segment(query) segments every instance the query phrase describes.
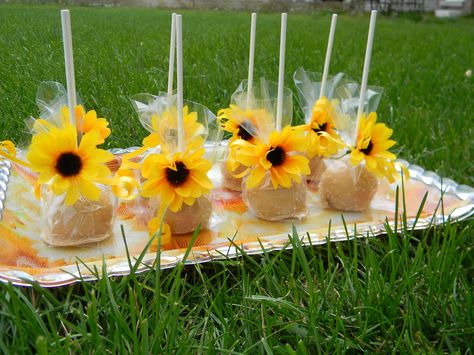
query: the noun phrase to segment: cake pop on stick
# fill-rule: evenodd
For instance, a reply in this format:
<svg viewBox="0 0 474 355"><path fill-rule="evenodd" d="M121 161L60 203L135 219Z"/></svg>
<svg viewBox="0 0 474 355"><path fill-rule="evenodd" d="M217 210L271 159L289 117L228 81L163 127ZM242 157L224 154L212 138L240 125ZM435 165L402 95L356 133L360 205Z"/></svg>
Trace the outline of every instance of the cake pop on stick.
<svg viewBox="0 0 474 355"><path fill-rule="evenodd" d="M246 168L242 194L245 203L251 212L260 218L268 220L297 219L305 218L307 212L306 201L306 182L301 177L309 173L308 160L299 153L305 150L306 146L305 141L298 132L293 130L289 125L283 125L284 117L288 122L288 110L284 112L284 96L286 99L288 90L284 88L284 72L287 14L282 14L281 21L280 44L279 77L277 88L276 112L271 130L261 129L257 131L258 140L253 143L243 139L237 139L231 143L235 153L235 159ZM268 102L271 96L269 90L263 90Z"/></svg>
<svg viewBox="0 0 474 355"><path fill-rule="evenodd" d="M322 203L326 207L344 211L363 211L369 208L378 186L378 179L384 178L393 183L398 175L395 162L396 156L387 150L394 145L395 141L389 139L393 131L381 123L376 123L377 117L376 112L370 112L367 117L364 109L366 105L367 86L375 28L377 11L372 11L371 16L361 85L356 120L356 129L350 139L349 146L351 150L349 161L326 171L321 177L320 188L320 196Z"/></svg>
<svg viewBox="0 0 474 355"><path fill-rule="evenodd" d="M72 45L72 37L69 10L61 10L67 89L67 93L61 84L52 82L42 83L38 92L37 103L41 110L39 119L30 118L30 127L34 136L26 154L28 162L24 164L38 175L36 185L37 196L41 198L44 226L42 237L48 244L56 246L71 246L100 241L111 236L116 199L112 193L124 198L131 198L130 186L137 186L130 179L117 176L113 177L107 165L115 158L110 152L97 148L110 134L107 120L98 117L95 111L85 112L82 106L77 106Z"/></svg>
<svg viewBox="0 0 474 355"><path fill-rule="evenodd" d="M159 143L159 149L152 150L141 163L141 173L145 180L142 189L142 196L150 199L151 204L158 205L156 217L149 221L150 234L154 233L164 219L165 225L163 230L168 230L172 234L184 234L193 232L197 227L206 228L212 210L209 193L213 186L207 174L212 166L211 162L204 157L205 152L204 143L210 131L208 125L209 111L200 105L184 101L183 88L182 22L182 15L176 15L176 52L177 74L177 95L158 97L149 96L152 100L149 107L153 109L154 118L152 120L155 134ZM190 110L198 107L198 111Z"/></svg>

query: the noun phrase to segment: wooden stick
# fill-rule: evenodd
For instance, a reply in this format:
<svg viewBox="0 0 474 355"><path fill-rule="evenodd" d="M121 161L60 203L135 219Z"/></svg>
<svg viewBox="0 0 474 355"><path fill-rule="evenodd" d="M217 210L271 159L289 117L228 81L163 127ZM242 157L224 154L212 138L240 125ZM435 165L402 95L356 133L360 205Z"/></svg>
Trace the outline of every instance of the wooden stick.
<svg viewBox="0 0 474 355"><path fill-rule="evenodd" d="M256 20L257 14L252 12L251 21L250 43L249 56L248 78L247 89L247 108L249 108L251 95L251 91L253 86L253 82L254 60L255 46L256 24Z"/></svg>
<svg viewBox="0 0 474 355"><path fill-rule="evenodd" d="M81 122L76 122L76 119L79 120L75 115L75 108L77 104L76 88L75 84L74 63L73 57L72 38L71 27L70 14L69 10L61 10L62 32L64 52L65 66L66 79L68 100L68 105L70 118L70 122L76 127L81 128ZM81 135L80 130L78 130L77 137L79 142Z"/></svg>
<svg viewBox="0 0 474 355"><path fill-rule="evenodd" d="M178 128L178 151L183 152L184 150L184 133L183 110L183 67L182 44L182 19L181 15L176 15L176 42L177 76L177 94Z"/></svg>
<svg viewBox="0 0 474 355"><path fill-rule="evenodd" d="M360 91L359 103L357 115L356 127L356 131L354 139L355 147L357 143L357 133L359 126L359 122L361 117L364 112L364 105L366 97L367 86L368 80L368 76L370 67L372 50L375 28L377 12L376 10L372 10L371 13L369 29L366 51L364 65L363 73Z"/></svg>
<svg viewBox="0 0 474 355"><path fill-rule="evenodd" d="M333 14L332 17L328 42L326 54L324 67L320 91L319 98L321 98L326 95L326 91L325 93L327 80L330 64L332 52L333 43L334 39L334 35L336 27L337 18L337 14Z"/></svg>
<svg viewBox="0 0 474 355"><path fill-rule="evenodd" d="M176 13L172 13L171 29L170 40L169 66L168 81L168 85L167 90L168 96L172 96L173 86L174 72L174 68L176 40L176 26L175 22L176 18Z"/></svg>
<svg viewBox="0 0 474 355"><path fill-rule="evenodd" d="M276 130L281 132L282 126L283 97L284 79L285 56L286 42L287 15L287 13L281 13L281 23L280 46L279 71L278 84L277 106L276 119Z"/></svg>

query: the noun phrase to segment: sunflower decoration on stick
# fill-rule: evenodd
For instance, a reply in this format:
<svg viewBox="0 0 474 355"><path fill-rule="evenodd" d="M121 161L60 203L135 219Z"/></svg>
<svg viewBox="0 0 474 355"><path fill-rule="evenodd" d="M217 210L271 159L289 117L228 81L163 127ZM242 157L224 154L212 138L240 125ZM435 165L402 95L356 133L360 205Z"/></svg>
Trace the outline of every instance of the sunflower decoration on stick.
<svg viewBox="0 0 474 355"><path fill-rule="evenodd" d="M408 177L408 170L396 163L396 155L388 151L397 143L391 139L393 131L384 124L377 122L377 115L375 109L379 101L380 94L375 90L367 88L368 75L374 31L375 27L376 11L372 11L369 32L363 76L361 84L357 109L357 114L350 113L355 99L351 96L355 91L353 85L346 87L340 106L347 111L349 116L354 117L355 127L352 134L349 129L344 143L349 149L349 156L336 163L322 174L319 186L321 201L325 207L345 211L363 211L368 209L377 189L379 180L384 179L391 183L400 176L398 170L402 169L406 177Z"/></svg>
<svg viewBox="0 0 474 355"><path fill-rule="evenodd" d="M306 182L304 176L309 174L308 160L304 155L306 148L306 141L301 131L294 130L290 127L292 115L292 92L283 86L284 62L284 52L286 37L286 14L282 14L282 21L280 51L279 81L274 91L275 85L262 81L260 89L263 98L262 102L268 107L267 112L276 113L271 116L270 125L264 124L260 126L257 122L256 138L251 141L240 138L234 140L231 144L231 149L233 156L245 169L241 175L244 176L243 185L243 199L248 207L257 217L268 220L297 219L305 218L307 212L306 203ZM272 94L276 90L276 99Z"/></svg>
<svg viewBox="0 0 474 355"><path fill-rule="evenodd" d="M148 199L155 216L147 223L151 237L161 230L161 245L169 243L172 234L184 234L193 232L199 226L206 229L212 209L209 194L213 185L207 174L213 166L209 154L213 147L206 148L206 142L217 142L220 130L216 118L208 109L203 106L183 99L182 44L181 16L176 14L177 94L174 95L170 86L167 94L156 96L144 94L136 96L131 100L143 125L149 129L150 133L143 141L144 158L137 165L144 181L142 187L141 195Z"/></svg>

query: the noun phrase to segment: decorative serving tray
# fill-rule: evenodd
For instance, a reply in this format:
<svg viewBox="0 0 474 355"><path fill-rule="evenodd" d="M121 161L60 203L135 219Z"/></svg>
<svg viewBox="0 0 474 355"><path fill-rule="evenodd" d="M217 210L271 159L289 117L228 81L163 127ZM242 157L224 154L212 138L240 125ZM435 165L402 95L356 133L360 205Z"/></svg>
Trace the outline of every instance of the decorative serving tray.
<svg viewBox="0 0 474 355"><path fill-rule="evenodd" d="M82 280L95 280L97 275L91 270L101 270L104 259L108 275L116 276L129 274L133 265L148 243L146 207L138 202L119 202L113 237L101 242L78 247L50 247L41 238L42 225L40 203L34 196L32 173L24 168L3 159L0 163L0 281L21 285L30 285L35 282L44 287L55 287L69 284ZM302 221L269 222L257 219L246 208L239 193L219 188L212 191L213 211L208 229L200 231L185 262L189 264L207 262L217 259L237 257L240 248L249 254L258 254L264 251L278 250L288 245L292 224L296 227L303 243L315 245L344 240L354 236L361 237L381 235L385 232L384 224L388 221L394 228L396 187L381 183L369 211L361 213L349 213L321 208L316 188L311 185L308 199L309 215ZM448 218L452 221L460 221L474 214L474 189L468 186L460 185L449 179L442 179L434 173L403 161L408 167L412 178L405 183L406 212L408 227L419 229L442 223ZM192 234L172 237L171 243L162 247L160 265L162 269L174 267L185 258L186 250L192 239ZM155 263L156 247L150 246L135 272L147 271ZM218 187L221 179L220 169L217 165L211 172L211 178ZM425 195L426 199L423 209L417 218L418 211ZM118 157L125 150L114 150ZM122 232L122 226L126 240L126 246ZM127 258L127 248L131 258Z"/></svg>

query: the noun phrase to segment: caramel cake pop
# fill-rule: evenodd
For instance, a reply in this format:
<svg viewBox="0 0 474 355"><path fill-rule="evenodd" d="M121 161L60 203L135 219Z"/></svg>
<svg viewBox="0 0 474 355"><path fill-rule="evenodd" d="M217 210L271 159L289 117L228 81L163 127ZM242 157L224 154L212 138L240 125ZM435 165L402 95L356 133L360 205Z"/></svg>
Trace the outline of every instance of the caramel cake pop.
<svg viewBox="0 0 474 355"><path fill-rule="evenodd" d="M320 197L323 207L343 211L354 211L358 212L367 210L377 190L378 182L377 178L364 167L360 166L356 168L342 163L339 167L328 169L323 173L319 185L319 191Z"/></svg>
<svg viewBox="0 0 474 355"><path fill-rule="evenodd" d="M386 178L391 184L398 176L395 160L396 156L387 150L394 145L395 141L389 139L394 132L382 123L377 123L377 114L372 112L366 116L366 112L370 106L374 106L368 94L367 86L370 63L377 11L372 11L371 15L364 66L356 116L355 115L356 129L355 134L349 134L350 138L349 146L351 151L349 161L344 166L326 171L321 178L320 186L321 201L327 207L345 211L363 211L369 208L371 202L376 193L379 179ZM354 99L350 97L341 103L341 107L350 107Z"/></svg>
<svg viewBox="0 0 474 355"><path fill-rule="evenodd" d="M76 104L76 94L72 56L72 43L69 10L61 10L67 87L67 92L61 84L53 82L42 83L38 91L37 100L41 113L39 119L31 118L30 126L33 136L26 155L27 165L33 172L38 173L36 188L37 196L41 195L44 226L42 237L49 244L55 246L75 246L103 240L112 235L112 226L116 200L112 195L113 190L125 196L121 184L123 179L113 177L107 165L115 158L110 152L97 148L111 133L106 120L98 117L94 110L86 112L82 106Z"/></svg>
<svg viewBox="0 0 474 355"><path fill-rule="evenodd" d="M103 191L97 201L92 201L82 197L72 205L65 205L64 196L55 196L50 192L43 192L43 219L45 224L42 233L42 237L50 246L73 246L102 241L113 235L113 222L115 203L115 197L109 192Z"/></svg>
<svg viewBox="0 0 474 355"><path fill-rule="evenodd" d="M200 226L201 229L206 229L208 226L208 222L212 212L212 205L209 196L201 196L195 200L195 201L191 206L184 204L182 205L181 209L176 212L169 210L165 213L164 222L170 226L171 234L178 235L192 233Z"/></svg>
<svg viewBox="0 0 474 355"><path fill-rule="evenodd" d="M248 174L245 178L243 186L243 199L250 211L260 218L268 220L303 219L307 213L306 199L307 189L305 178L309 173L308 159L301 154L306 148L306 142L301 133L293 130L290 126L286 126L280 133L276 131L271 134L267 143L260 143L254 145L242 140L238 140L233 143L237 160L248 168Z"/></svg>
<svg viewBox="0 0 474 355"><path fill-rule="evenodd" d="M368 209L378 187L378 180L385 178L392 184L399 176L395 162L396 156L387 150L397 143L389 139L393 131L382 123L376 123L377 116L374 111L367 118L363 115L360 120L356 147L352 149L349 159L345 159L334 167L329 168L323 173L319 187L320 196L324 207L345 211L364 211ZM404 169L404 174L408 178L408 171Z"/></svg>
<svg viewBox="0 0 474 355"><path fill-rule="evenodd" d="M303 219L307 213L307 207L306 203L307 189L306 182L294 183L288 188L279 187L275 189L272 185L271 180L267 178L259 188L249 189L245 189L243 195L244 201L252 213L259 218L266 220Z"/></svg>
<svg viewBox="0 0 474 355"><path fill-rule="evenodd" d="M295 130L290 126L292 115L292 92L284 87L284 70L286 35L287 14L283 13L281 19L279 75L277 89L276 106L274 111L271 104L275 102L268 93L272 92L266 82L262 81L260 89L266 99L261 101L271 108L267 112L276 112L275 116L271 118L271 124L259 127L257 140L251 142L241 139L234 140L230 146L232 155L238 162L246 167L242 196L247 206L257 217L268 220L301 219L307 215L306 197L307 189L305 178L309 173L308 159L303 155L307 146L307 141L304 137L303 130ZM287 120L288 124L283 124L283 119Z"/></svg>
<svg viewBox="0 0 474 355"><path fill-rule="evenodd" d="M263 109L253 109L258 106L255 101L253 82L256 24L257 14L252 12L250 34L249 53L248 80L242 82L232 96L230 108L219 110L218 117L224 131L232 135L228 141L228 156L225 164L221 164L222 186L225 188L236 191L242 191L242 177L246 168L237 162L230 147L235 140L242 139L251 143L255 143L258 125L268 124L270 120L269 114Z"/></svg>

